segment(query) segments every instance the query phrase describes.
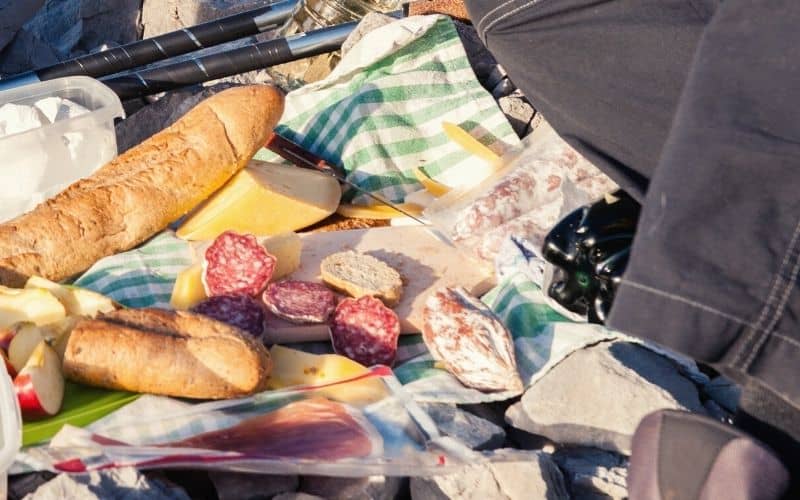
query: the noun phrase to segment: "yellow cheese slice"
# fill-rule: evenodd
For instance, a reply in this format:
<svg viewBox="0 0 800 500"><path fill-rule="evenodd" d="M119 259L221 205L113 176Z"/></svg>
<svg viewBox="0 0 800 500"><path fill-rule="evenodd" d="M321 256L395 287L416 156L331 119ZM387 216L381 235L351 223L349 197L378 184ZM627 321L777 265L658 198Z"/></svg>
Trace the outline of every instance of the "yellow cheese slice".
<svg viewBox="0 0 800 500"><path fill-rule="evenodd" d="M292 167L252 160L247 167L235 175L230 181L189 216L177 232L178 237L188 240L211 240L226 230L263 236L298 230L324 219L336 210L341 196L341 189L336 179L322 173L296 167Z"/></svg>
<svg viewBox="0 0 800 500"><path fill-rule="evenodd" d="M389 219L405 217L407 216L387 205L372 205L366 206L362 205L340 204L337 209L337 213L345 217L353 218L376 219ZM422 206L411 203L403 203L396 205L401 209L415 216L421 216L423 210Z"/></svg>
<svg viewBox="0 0 800 500"><path fill-rule="evenodd" d="M348 379L368 373L368 369L362 365L343 356L332 354L316 355L284 347L276 344L269 350L273 367L268 380L268 389L278 389L287 387L325 384ZM379 379L370 378L319 389L320 395L340 401L354 404L358 403L362 404L380 400L386 393L385 387Z"/></svg>
<svg viewBox="0 0 800 500"><path fill-rule="evenodd" d="M170 301L171 306L175 309L180 310L185 310L189 309L206 298L206 294L202 281L202 267L200 263L190 266L179 273L174 286Z"/></svg>
<svg viewBox="0 0 800 500"><path fill-rule="evenodd" d="M417 167L412 171L417 179L429 193L436 197L440 197L446 194L450 191L449 187L431 178L418 167Z"/></svg>
<svg viewBox="0 0 800 500"><path fill-rule="evenodd" d="M495 169L500 167L503 163L502 158L459 126L449 122L442 122L442 127L444 132L452 141L456 143L468 152L486 161Z"/></svg>

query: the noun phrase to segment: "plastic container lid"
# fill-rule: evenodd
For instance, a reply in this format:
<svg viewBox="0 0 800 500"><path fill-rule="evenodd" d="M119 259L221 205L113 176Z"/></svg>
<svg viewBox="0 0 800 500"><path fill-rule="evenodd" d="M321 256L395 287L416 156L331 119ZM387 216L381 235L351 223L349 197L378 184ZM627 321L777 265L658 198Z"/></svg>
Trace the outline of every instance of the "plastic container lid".
<svg viewBox="0 0 800 500"><path fill-rule="evenodd" d="M20 410L17 402L17 398L13 386L12 381L4 367L0 365L0 482L4 479L6 472L13 462L16 455L21 447L21 430L22 426Z"/></svg>

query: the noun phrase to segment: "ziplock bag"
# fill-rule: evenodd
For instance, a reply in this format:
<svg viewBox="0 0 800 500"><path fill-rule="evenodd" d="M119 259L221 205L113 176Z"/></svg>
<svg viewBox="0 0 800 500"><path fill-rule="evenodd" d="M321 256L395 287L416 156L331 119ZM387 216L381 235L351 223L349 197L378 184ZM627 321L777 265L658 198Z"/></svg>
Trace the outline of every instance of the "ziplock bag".
<svg viewBox="0 0 800 500"><path fill-rule="evenodd" d="M202 468L255 473L342 476L384 475L388 476L431 475L452 472L454 467L485 459L450 437L441 436L431 418L402 392L402 387L389 368L376 365L365 374L335 383L264 392L248 398L198 404L155 419L132 418L103 429L102 434L68 426L52 439L50 446L31 451L38 458L58 472L81 472L128 466L140 468Z"/></svg>

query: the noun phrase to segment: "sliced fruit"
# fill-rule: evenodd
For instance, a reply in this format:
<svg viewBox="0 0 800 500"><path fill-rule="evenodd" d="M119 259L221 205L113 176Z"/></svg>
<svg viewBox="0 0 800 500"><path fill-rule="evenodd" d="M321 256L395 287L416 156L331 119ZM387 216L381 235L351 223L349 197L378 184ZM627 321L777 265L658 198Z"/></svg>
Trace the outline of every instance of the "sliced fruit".
<svg viewBox="0 0 800 500"><path fill-rule="evenodd" d="M48 340L48 330L33 323L22 323L17 325L17 332L12 341L9 347L8 353L10 362L17 372L21 371L33 352L40 342Z"/></svg>
<svg viewBox="0 0 800 500"><path fill-rule="evenodd" d="M170 301L171 306L177 310L187 310L202 301L207 297L202 281L202 265L198 263L185 269L178 274L172 293Z"/></svg>
<svg viewBox="0 0 800 500"><path fill-rule="evenodd" d="M222 188L187 218L176 234L185 240L209 240L228 230L260 236L272 235L300 229L320 221L334 212L341 198L341 188L334 178L319 172L253 160L245 169L238 173Z"/></svg>
<svg viewBox="0 0 800 500"><path fill-rule="evenodd" d="M5 365L7 372L12 379L17 375L17 371L11 363L8 356L4 350L0 350L0 356L2 356L3 361Z"/></svg>
<svg viewBox="0 0 800 500"><path fill-rule="evenodd" d="M340 204L337 209L337 213L345 217L371 219L391 219L395 218L406 217L404 214L388 206L382 205L369 205L369 206L345 204ZM397 204L399 208L415 216L420 216L424 208L419 205L408 203Z"/></svg>
<svg viewBox="0 0 800 500"><path fill-rule="evenodd" d="M44 289L50 292L64 305L67 315L72 315L94 317L101 313L106 313L111 312L119 308L117 304L111 299L99 293L83 288L67 285L62 285L38 276L32 276L25 284L25 289Z"/></svg>
<svg viewBox="0 0 800 500"><path fill-rule="evenodd" d="M35 348L28 361L13 381L22 414L24 420L33 420L55 415L60 410L64 394L64 379L61 369L61 363L55 351L45 341L41 341Z"/></svg>
<svg viewBox="0 0 800 500"><path fill-rule="evenodd" d="M486 161L496 168L500 167L502 163L501 157L479 141L458 125L448 122L443 122L442 125L444 132L450 139L459 145L468 152Z"/></svg>
<svg viewBox="0 0 800 500"><path fill-rule="evenodd" d="M12 340L16 332L15 328L11 327L2 327L0 330L0 349L7 351Z"/></svg>
<svg viewBox="0 0 800 500"><path fill-rule="evenodd" d="M25 364L38 343L43 340L54 346L58 344L61 339L69 334L80 319L78 316L71 316L62 319L56 322L41 326L30 323L21 323L16 326L16 333L9 347L8 353L10 361L15 368L19 372Z"/></svg>
<svg viewBox="0 0 800 500"><path fill-rule="evenodd" d="M0 286L0 328L6 328L21 322L32 322L38 325L50 323L63 319L66 315L65 307L61 303L50 291L38 288L32 289L17 289Z"/></svg>
<svg viewBox="0 0 800 500"><path fill-rule="evenodd" d="M268 382L268 388L273 389L295 386L305 386L327 384L352 378L369 372L368 368L343 356L333 354L321 355L316 355L288 348L275 344L270 350L270 355L273 365ZM384 396L386 390L382 382L376 379L365 379L338 385L334 385L320 390L321 394L332 399L350 403L364 403L378 400Z"/></svg>
<svg viewBox="0 0 800 500"><path fill-rule="evenodd" d="M442 196L448 193L451 188L431 178L418 167L412 171L417 179L429 193L436 197Z"/></svg>

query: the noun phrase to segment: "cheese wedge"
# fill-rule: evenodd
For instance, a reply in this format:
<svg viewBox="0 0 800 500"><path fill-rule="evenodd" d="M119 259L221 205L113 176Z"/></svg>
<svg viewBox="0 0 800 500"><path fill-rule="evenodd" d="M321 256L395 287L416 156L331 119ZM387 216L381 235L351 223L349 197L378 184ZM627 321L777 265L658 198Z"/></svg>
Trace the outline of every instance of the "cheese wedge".
<svg viewBox="0 0 800 500"><path fill-rule="evenodd" d="M202 265L198 263L191 266L185 269L178 274L173 290L170 301L170 305L177 310L187 310L206 298L206 293L202 281Z"/></svg>
<svg viewBox="0 0 800 500"><path fill-rule="evenodd" d="M269 237L261 241L261 243L271 255L275 256L277 260L271 281L275 281L284 277L290 274L299 268L302 248L302 239L295 233L289 232Z"/></svg>
<svg viewBox="0 0 800 500"><path fill-rule="evenodd" d="M322 173L296 167L291 167L253 160L248 166L233 177L230 181L189 216L177 232L178 237L188 240L206 240L213 239L226 230L263 236L298 230L324 219L336 210L341 196L341 189L336 179Z"/></svg>
<svg viewBox="0 0 800 500"><path fill-rule="evenodd" d="M348 358L334 354L316 355L285 347L275 344L270 350L270 357L273 363L267 386L270 390L296 386L312 386L326 384L353 378L368 373L368 368ZM379 400L386 394L386 388L380 380L373 377L318 389L320 394L339 401L351 403L366 403Z"/></svg>

